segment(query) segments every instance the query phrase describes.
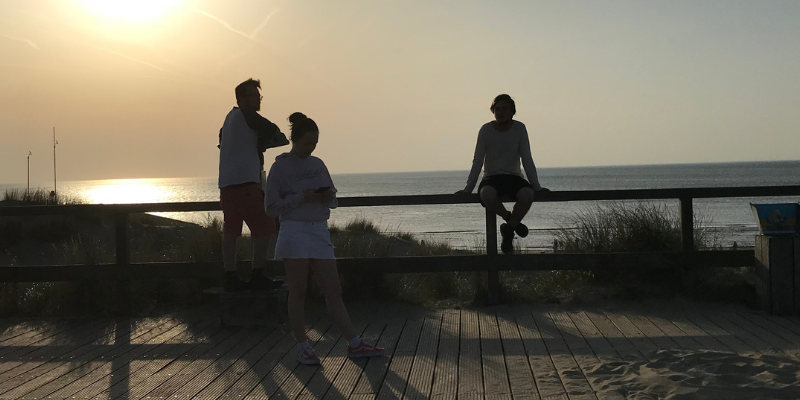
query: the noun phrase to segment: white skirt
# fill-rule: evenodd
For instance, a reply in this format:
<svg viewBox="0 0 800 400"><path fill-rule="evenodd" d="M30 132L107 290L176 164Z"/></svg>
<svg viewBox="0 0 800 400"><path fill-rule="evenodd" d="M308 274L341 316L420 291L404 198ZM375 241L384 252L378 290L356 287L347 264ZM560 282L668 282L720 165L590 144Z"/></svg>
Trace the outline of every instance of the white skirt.
<svg viewBox="0 0 800 400"><path fill-rule="evenodd" d="M286 220L280 222L280 228L276 245L274 260L293 259L335 259L334 251L326 221L307 222L301 221Z"/></svg>

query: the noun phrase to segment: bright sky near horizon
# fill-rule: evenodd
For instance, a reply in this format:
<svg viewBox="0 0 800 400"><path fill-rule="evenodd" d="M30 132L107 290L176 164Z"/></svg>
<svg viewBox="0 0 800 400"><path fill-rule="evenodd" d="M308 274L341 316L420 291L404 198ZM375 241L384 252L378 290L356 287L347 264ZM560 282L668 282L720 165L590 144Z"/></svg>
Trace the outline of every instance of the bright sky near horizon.
<svg viewBox="0 0 800 400"><path fill-rule="evenodd" d="M53 160L52 128L56 126L59 180L202 176L217 176L217 132L234 101L233 87L249 77L261 79L264 98L261 113L288 132L287 115L298 110L315 119L322 130L316 155L324 159L332 173L353 173L469 169L479 126L493 118L488 108L495 94L508 93L517 100L517 119L527 124L536 166L547 167L800 159L800 1L676 0L672 1L596 0L511 1L323 0L30 0L0 2L0 183L25 183L27 154L31 150L31 182L52 182ZM268 160L288 148L267 151Z"/></svg>

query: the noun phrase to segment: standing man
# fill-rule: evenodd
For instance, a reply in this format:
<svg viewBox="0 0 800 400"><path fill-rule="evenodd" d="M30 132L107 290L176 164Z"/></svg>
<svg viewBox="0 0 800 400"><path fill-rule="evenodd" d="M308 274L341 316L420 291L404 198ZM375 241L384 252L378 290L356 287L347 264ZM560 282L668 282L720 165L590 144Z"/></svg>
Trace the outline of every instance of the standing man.
<svg viewBox="0 0 800 400"><path fill-rule="evenodd" d="M222 248L225 273L225 291L236 291L248 289L259 290L268 290L280 287L284 282L271 279L264 275L269 239L276 231L274 219L266 214L264 207L264 191L262 185L264 154L265 149L287 145L289 141L277 126L259 114L261 102L260 81L251 78L235 87L235 93L238 107L234 107L227 115L219 134L219 146L220 151L219 174L220 202L224 217ZM243 223L247 224L252 236L252 273L249 281L245 282L239 278L236 267L236 242L242 231Z"/></svg>
<svg viewBox="0 0 800 400"><path fill-rule="evenodd" d="M490 108L496 119L483 125L479 132L472 165L465 188L455 194L470 194L474 188L482 166L484 171L478 191L481 203L484 207L503 218L506 222L499 225L502 238L501 249L504 254L513 254L513 240L515 233L521 237L528 236L528 228L521 221L529 210L534 199L534 193L540 191L550 191L540 185L531 153L529 138L524 124L511 118L516 114L515 101L507 93L496 96ZM508 211L500 199L510 195L516 201L512 211ZM520 160L527 176L528 182L523 177L520 167Z"/></svg>

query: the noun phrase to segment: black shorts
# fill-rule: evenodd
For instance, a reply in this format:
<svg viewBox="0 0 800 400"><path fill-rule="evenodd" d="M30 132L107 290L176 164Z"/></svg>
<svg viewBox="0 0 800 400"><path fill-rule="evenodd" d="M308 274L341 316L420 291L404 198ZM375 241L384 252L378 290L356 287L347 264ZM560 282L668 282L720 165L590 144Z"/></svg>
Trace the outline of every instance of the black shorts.
<svg viewBox="0 0 800 400"><path fill-rule="evenodd" d="M499 198L510 197L516 199L516 195L521 188L532 188L531 184L523 178L516 175L495 175L486 178L481 181L478 188L478 194L480 194L480 190L485 186L490 186L496 190ZM481 199L481 204L485 207L482 200Z"/></svg>

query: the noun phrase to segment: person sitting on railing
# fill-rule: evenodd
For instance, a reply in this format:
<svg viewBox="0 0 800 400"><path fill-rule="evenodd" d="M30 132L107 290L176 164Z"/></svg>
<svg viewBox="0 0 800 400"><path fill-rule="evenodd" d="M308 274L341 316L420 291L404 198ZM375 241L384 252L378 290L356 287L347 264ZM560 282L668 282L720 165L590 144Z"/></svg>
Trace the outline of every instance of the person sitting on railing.
<svg viewBox="0 0 800 400"><path fill-rule="evenodd" d="M315 122L301 113L294 113L290 116L292 148L290 152L279 155L270 169L267 180L266 213L280 217L280 227L275 252L275 259L284 261L289 288L288 303L288 313L290 324L297 342L298 362L305 364L320 364L319 360L307 339L304 313L304 307L309 271L313 271L313 275L323 292L330 317L348 341L348 357L370 357L383 355L385 349L365 344L356 333L342 299L342 293L333 249L327 224L331 208L337 208L336 191L328 170L321 159L311 156L318 142L319 130Z"/></svg>
<svg viewBox="0 0 800 400"><path fill-rule="evenodd" d="M529 229L521 221L529 210L534 200L534 192L550 190L541 187L531 153L529 138L525 125L521 122L512 119L516 112L515 102L508 94L501 94L496 97L490 106L490 110L495 116L495 120L484 124L479 131L472 165L465 188L455 194L470 194L475 187L482 166L484 170L478 191L482 205L505 220L500 226L500 230L502 238L501 249L505 254L513 254L513 241L515 233L521 237L527 237ZM516 202L512 211L508 211L502 203L502 199L509 196L513 197ZM520 169L520 159L525 170L528 180L524 179Z"/></svg>
<svg viewBox="0 0 800 400"><path fill-rule="evenodd" d="M220 202L224 217L222 248L225 273L224 291L232 292L246 289L259 290L271 290L283 286L283 281L271 279L264 275L269 239L276 231L274 219L266 214L263 207L264 195L262 184L263 166L264 162L263 153L267 148L279 147L290 143L277 126L259 114L262 96L259 91L261 83L257 80L250 79L236 86L235 93L238 107L234 107L227 115L219 134L219 146L220 151L219 174ZM243 230L243 223L247 224L252 236L252 268L250 280L246 282L239 278L236 267L236 243Z"/></svg>

